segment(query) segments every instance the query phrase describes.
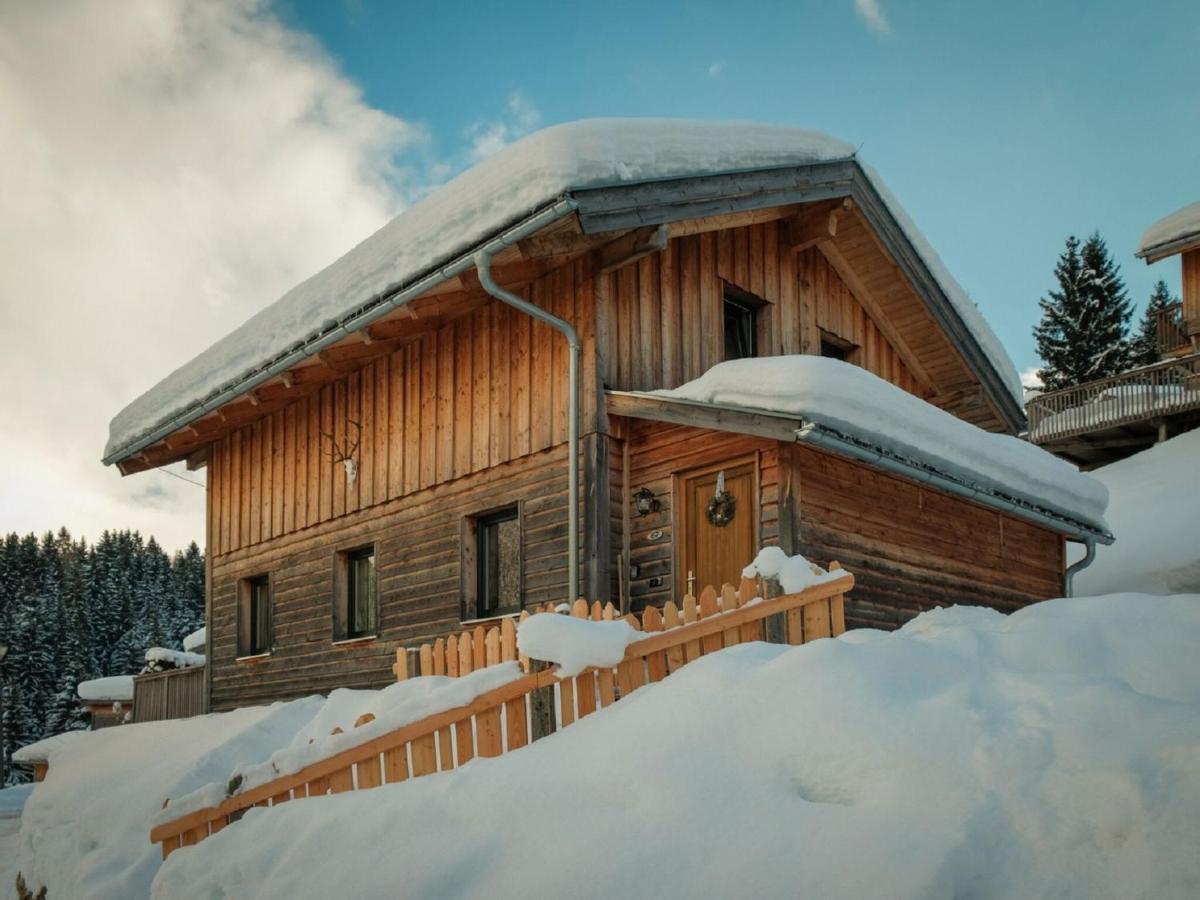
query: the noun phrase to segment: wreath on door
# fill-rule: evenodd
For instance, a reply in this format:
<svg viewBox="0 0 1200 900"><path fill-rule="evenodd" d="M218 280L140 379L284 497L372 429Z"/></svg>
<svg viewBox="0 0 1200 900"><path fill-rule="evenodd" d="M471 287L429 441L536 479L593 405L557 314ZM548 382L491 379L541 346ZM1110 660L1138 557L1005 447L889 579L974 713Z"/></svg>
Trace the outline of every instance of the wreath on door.
<svg viewBox="0 0 1200 900"><path fill-rule="evenodd" d="M718 472L716 487L713 498L709 502L706 509L706 516L709 522L717 527L724 527L733 519L736 508L736 498L724 488L724 471Z"/></svg>

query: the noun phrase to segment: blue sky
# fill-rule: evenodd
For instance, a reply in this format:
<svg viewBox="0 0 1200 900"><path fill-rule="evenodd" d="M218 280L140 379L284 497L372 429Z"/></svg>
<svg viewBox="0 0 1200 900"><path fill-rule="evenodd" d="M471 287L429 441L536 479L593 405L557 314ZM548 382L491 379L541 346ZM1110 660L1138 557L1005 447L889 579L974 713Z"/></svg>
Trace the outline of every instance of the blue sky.
<svg viewBox="0 0 1200 900"><path fill-rule="evenodd" d="M1064 237L1098 229L1107 240L1139 305L1158 276L1178 291L1178 263L1147 267L1131 255L1144 227L1200 195L1200 101L1187 72L1200 36L1200 4L1193 2L1131 3L860 2L758 3L504 3L464 11L462 5L287 0L276 9L288 24L313 34L374 107L427 126L435 153L452 159L483 125L500 117L515 93L542 125L588 116L670 116L755 119L811 127L859 144L981 307L1021 369L1037 363L1030 331Z"/></svg>

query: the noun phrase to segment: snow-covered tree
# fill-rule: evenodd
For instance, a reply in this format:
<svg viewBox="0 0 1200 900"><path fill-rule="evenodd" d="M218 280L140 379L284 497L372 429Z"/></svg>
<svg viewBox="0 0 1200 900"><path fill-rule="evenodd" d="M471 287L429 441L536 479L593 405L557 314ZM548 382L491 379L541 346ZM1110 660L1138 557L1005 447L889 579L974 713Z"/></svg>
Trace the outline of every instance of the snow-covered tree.
<svg viewBox="0 0 1200 900"><path fill-rule="evenodd" d="M1038 374L1049 391L1118 374L1130 367L1131 353L1127 335L1132 307L1117 267L1098 233L1094 233L1082 244L1071 235L1054 269L1058 287L1039 301L1043 316L1034 331L1039 354L1044 363Z"/></svg>
<svg viewBox="0 0 1200 900"><path fill-rule="evenodd" d="M1159 312L1177 301L1170 293L1164 280L1160 280L1155 283L1147 305L1131 342L1133 361L1134 365L1148 365L1159 360L1157 325L1157 316Z"/></svg>

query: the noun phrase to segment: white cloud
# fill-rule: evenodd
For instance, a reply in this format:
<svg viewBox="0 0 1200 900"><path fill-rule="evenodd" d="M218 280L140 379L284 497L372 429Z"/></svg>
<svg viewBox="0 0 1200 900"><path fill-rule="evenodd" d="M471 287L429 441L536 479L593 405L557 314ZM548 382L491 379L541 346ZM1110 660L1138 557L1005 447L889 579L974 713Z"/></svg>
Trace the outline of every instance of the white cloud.
<svg viewBox="0 0 1200 900"><path fill-rule="evenodd" d="M541 115L537 107L517 90L509 96L504 114L499 120L479 120L467 129L466 136L469 142L468 157L470 163L476 163L488 157L509 144L534 130L540 125Z"/></svg>
<svg viewBox="0 0 1200 900"><path fill-rule="evenodd" d="M891 34L892 29L877 0L854 0L856 12L870 30L878 34Z"/></svg>
<svg viewBox="0 0 1200 900"><path fill-rule="evenodd" d="M1039 391L1043 389L1044 385L1038 373L1040 368L1034 365L1023 370L1020 374L1020 379L1023 386L1026 390L1035 390Z"/></svg>
<svg viewBox="0 0 1200 900"><path fill-rule="evenodd" d="M120 407L287 289L376 229L402 206L413 182L400 154L423 152L422 129L371 108L310 39L287 28L254 0L128 0L117 15L107 3L77 2L0 4L0 248L0 383L0 530L41 530L62 525L94 539L102 528L137 527L172 548L203 537L203 490L157 472L123 478L99 462L109 419ZM510 103L510 117L519 124L523 109Z"/></svg>
<svg viewBox="0 0 1200 900"><path fill-rule="evenodd" d="M710 64L707 71L710 78L716 78L723 74L726 67L725 61L717 61L711 64Z"/></svg>

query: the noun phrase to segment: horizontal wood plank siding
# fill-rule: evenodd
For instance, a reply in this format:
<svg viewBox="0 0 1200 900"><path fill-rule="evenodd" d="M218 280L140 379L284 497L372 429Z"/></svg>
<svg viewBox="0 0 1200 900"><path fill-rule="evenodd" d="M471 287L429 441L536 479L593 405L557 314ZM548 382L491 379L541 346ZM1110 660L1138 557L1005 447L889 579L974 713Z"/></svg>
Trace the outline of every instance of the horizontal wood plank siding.
<svg viewBox="0 0 1200 900"><path fill-rule="evenodd" d="M567 582L566 551L567 547L565 449L561 446L318 525L305 534L281 537L222 557L214 562L212 578L212 707L220 709L345 687L381 687L394 678L391 669L396 647L414 645L460 627L461 571L460 535L463 517L511 503L522 503L522 559L526 605L563 599ZM333 644L332 603L335 558L338 552L371 543L376 544L381 617L379 639L357 644ZM266 658L236 661L236 608L239 579L274 572L272 607L274 653Z"/></svg>
<svg viewBox="0 0 1200 900"><path fill-rule="evenodd" d="M955 604L988 605L1005 612L1062 594L1063 544L1059 536L1048 530L939 491L800 445L793 452L800 514L798 550L820 565L835 559L857 575L855 594L846 604L848 627L896 628L925 609Z"/></svg>

